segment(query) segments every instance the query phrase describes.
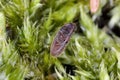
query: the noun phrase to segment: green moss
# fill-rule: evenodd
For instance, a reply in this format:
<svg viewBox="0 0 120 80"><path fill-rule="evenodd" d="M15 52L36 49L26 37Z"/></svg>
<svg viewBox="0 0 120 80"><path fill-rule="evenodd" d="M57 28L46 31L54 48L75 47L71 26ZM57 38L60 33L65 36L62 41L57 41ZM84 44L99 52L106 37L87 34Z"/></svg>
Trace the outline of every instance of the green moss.
<svg viewBox="0 0 120 80"><path fill-rule="evenodd" d="M0 3L0 79L3 80L5 79L10 80L26 80L24 79L33 80L89 80L120 80L120 38L113 33L110 28L114 28L117 24L118 27L120 23L119 17L120 19L120 0L113 0L114 8L110 5L108 6L110 10L107 14L110 16L108 23L106 23L107 28L107 32L105 29L100 29L98 24L95 23L93 18L95 17L99 18L103 17L101 15L106 13L103 13L102 14L103 6L101 6L98 12L94 14L89 13L90 9L89 8L89 1L83 0L84 1L76 0L1 0ZM63 25L67 23L72 23L70 22L76 23L77 29L71 37L68 44L65 49L59 57L54 57L50 55L50 47L53 39L55 35L59 29ZM101 2L101 5L109 4L109 0L105 2ZM106 33L110 31L111 36Z"/></svg>

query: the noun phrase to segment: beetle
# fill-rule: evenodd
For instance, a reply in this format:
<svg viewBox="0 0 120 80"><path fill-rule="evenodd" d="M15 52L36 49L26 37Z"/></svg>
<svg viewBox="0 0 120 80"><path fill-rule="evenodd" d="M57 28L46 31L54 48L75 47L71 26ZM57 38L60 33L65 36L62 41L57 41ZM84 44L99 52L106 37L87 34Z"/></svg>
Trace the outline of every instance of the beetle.
<svg viewBox="0 0 120 80"><path fill-rule="evenodd" d="M74 23L70 23L63 25L63 27L61 28L60 29L57 33L52 43L50 48L50 52L52 56L56 56L56 57L60 54L61 54L64 49L66 46L66 45L68 42L70 38L76 27L76 24Z"/></svg>
<svg viewBox="0 0 120 80"><path fill-rule="evenodd" d="M99 2L101 1L97 0L90 0L90 9L91 13L96 13L99 7Z"/></svg>

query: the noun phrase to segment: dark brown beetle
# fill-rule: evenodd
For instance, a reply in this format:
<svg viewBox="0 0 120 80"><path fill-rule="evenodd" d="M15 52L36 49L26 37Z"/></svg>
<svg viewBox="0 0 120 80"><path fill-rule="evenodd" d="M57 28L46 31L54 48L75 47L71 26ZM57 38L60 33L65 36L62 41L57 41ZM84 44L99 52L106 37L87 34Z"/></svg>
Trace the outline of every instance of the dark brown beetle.
<svg viewBox="0 0 120 80"><path fill-rule="evenodd" d="M58 56L64 49L70 38L76 27L77 26L73 23L68 23L70 24L65 24L59 31L56 35L51 46L50 51L51 55L54 56Z"/></svg>

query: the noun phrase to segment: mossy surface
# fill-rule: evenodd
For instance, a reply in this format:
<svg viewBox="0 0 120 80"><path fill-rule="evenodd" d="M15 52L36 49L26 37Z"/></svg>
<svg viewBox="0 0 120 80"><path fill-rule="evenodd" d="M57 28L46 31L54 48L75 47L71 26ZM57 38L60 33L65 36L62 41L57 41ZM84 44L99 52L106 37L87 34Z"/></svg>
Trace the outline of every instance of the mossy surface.
<svg viewBox="0 0 120 80"><path fill-rule="evenodd" d="M100 0L99 10L94 14L90 13L90 9L89 0L0 0L0 80L120 80L120 0ZM66 47L62 53L57 57L52 56L50 53L50 47L53 41L55 36L59 30L63 25L68 23L75 23L77 27L70 39Z"/></svg>

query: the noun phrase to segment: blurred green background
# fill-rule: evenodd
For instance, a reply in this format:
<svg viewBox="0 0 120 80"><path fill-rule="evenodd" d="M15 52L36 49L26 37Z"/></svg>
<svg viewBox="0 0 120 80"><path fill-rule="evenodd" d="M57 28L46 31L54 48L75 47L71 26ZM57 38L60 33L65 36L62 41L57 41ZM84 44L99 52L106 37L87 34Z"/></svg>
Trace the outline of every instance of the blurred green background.
<svg viewBox="0 0 120 80"><path fill-rule="evenodd" d="M0 80L120 80L120 0L100 0L98 10L94 14L90 12L90 0L0 0ZM71 37L68 44L66 46L65 50L58 57L50 56L50 46L53 41L56 34L63 25L68 23L74 23L78 26L76 30Z"/></svg>

